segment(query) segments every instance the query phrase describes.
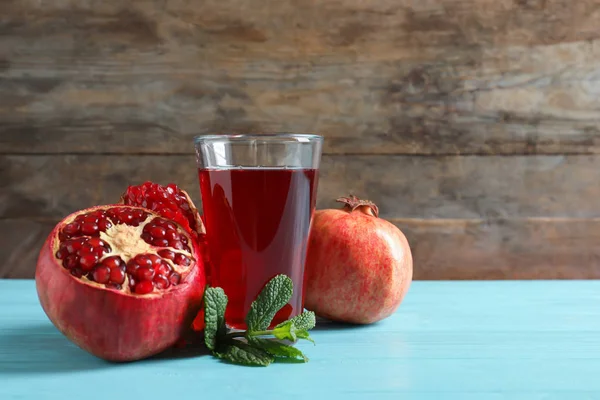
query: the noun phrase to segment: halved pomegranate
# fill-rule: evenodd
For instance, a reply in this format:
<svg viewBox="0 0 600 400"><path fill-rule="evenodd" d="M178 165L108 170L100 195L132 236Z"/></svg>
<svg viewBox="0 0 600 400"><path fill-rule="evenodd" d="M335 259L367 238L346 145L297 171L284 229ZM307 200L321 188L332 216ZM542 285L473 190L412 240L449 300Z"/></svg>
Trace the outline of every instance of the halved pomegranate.
<svg viewBox="0 0 600 400"><path fill-rule="evenodd" d="M122 205L107 205L94 207L76 212L68 216L57 225L46 240L38 260L36 274L36 287L44 311L59 330L80 347L101 358L116 361L128 361L144 358L162 351L176 343L186 332L201 306L205 282L204 268L197 244L186 230L178 224L148 209Z"/></svg>

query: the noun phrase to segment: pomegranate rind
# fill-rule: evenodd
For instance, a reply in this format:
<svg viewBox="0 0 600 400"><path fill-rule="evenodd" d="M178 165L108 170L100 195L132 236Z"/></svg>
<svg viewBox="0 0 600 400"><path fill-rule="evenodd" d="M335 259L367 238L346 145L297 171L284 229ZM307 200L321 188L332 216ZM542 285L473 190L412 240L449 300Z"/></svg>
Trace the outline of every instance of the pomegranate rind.
<svg viewBox="0 0 600 400"><path fill-rule="evenodd" d="M191 240L192 252L196 262L182 277L181 283L163 292L146 295L136 295L88 283L71 275L55 257L54 251L57 247L59 232L65 221L71 220L77 215L111 207L142 208L118 205L92 207L69 215L54 228L43 245L38 259L35 278L38 296L44 311L56 328L81 348L100 358L118 362L139 360L159 353L172 346L191 329L191 324L201 307L204 289L206 282L202 258L196 244Z"/></svg>
<svg viewBox="0 0 600 400"><path fill-rule="evenodd" d="M188 193L184 190L180 189L181 193L183 194L186 199L191 211L195 221L196 225L196 230L195 230L199 235L203 235L206 234L205 226L199 212Z"/></svg>

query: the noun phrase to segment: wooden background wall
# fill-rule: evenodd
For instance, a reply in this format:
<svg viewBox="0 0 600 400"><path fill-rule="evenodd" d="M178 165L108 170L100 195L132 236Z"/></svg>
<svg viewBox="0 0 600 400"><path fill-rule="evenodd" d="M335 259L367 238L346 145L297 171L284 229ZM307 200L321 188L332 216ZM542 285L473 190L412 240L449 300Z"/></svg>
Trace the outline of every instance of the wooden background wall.
<svg viewBox="0 0 600 400"><path fill-rule="evenodd" d="M127 185L149 179L165 183L173 180L199 198L191 138L198 133L262 131L318 132L326 136L318 206L329 207L336 196L350 192L376 200L384 216L405 231L414 251L416 279L600 278L600 0L204 0L0 0L0 277L32 277L39 248L54 224L67 213L90 205L114 202Z"/></svg>

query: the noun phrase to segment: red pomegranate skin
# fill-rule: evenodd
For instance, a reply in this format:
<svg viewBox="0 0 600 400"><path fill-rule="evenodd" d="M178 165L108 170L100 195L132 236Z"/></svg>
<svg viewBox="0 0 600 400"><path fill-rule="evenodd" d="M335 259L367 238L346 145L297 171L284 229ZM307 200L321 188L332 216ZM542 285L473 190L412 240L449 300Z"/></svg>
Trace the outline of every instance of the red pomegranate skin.
<svg viewBox="0 0 600 400"><path fill-rule="evenodd" d="M359 324L370 324L390 316L399 307L409 288L413 275L412 255L407 239L399 229L389 222L376 216L378 209L367 206L353 208L319 210L315 212L310 235L305 272L305 307L320 316L331 320Z"/></svg>
<svg viewBox="0 0 600 400"><path fill-rule="evenodd" d="M119 291L89 285L74 277L55 260L53 252L62 225L58 224L48 237L39 255L35 277L38 296L45 313L57 328L78 346L98 357L111 361L131 361L149 357L171 347L188 331L195 316L201 307L205 283L205 279L202 264L190 270L184 281L167 292L138 296L125 294ZM197 248L194 243L193 255L199 255Z"/></svg>

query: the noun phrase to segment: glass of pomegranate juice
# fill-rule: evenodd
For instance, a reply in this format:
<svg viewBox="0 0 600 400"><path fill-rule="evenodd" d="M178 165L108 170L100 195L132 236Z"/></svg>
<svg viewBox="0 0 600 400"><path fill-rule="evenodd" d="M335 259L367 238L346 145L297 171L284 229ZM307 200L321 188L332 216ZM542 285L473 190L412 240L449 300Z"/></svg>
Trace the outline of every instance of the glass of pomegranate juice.
<svg viewBox="0 0 600 400"><path fill-rule="evenodd" d="M277 274L285 274L293 280L294 292L291 300L275 317L272 326L303 312L303 287L304 267L310 224L315 207L319 165L323 138L317 135L289 134L268 135L215 135L199 136L195 138L195 145L209 253L208 277L210 286L223 288L229 299L225 317L227 325L236 329L246 329L245 317L253 301L267 282Z"/></svg>

